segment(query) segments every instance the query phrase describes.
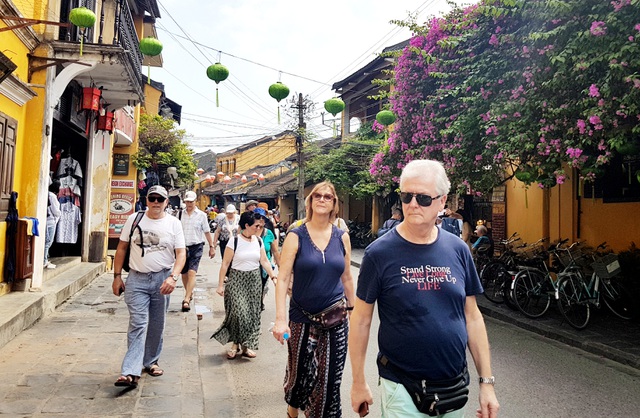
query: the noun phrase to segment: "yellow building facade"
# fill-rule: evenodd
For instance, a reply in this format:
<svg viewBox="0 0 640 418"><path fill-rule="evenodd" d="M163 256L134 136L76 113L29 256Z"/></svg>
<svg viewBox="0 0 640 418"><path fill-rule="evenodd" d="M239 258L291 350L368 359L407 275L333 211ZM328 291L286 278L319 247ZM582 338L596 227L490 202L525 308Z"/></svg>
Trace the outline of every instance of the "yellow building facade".
<svg viewBox="0 0 640 418"><path fill-rule="evenodd" d="M7 225L4 221L11 192L17 192L16 206L19 216L38 219L40 234L32 237L30 287L42 287L48 194L49 184L61 184L59 199L65 208L50 253L52 257L79 257L82 261L99 262L105 259L110 225L113 180L129 180L126 185L135 191L136 173L129 159L127 176L118 178L113 172L116 164L114 154L129 155L134 151L139 105L145 98L141 71L144 58L139 50L138 39L153 32L149 30L159 13L156 1L121 2L117 0L96 1L93 11L97 18L93 27L82 30L69 23L69 13L77 2L70 0L37 0L30 2L0 1L0 43L3 47L0 59L0 79L4 68L12 72L0 82L0 122L2 126L2 193L0 197L0 269L3 273L0 294L10 291L6 258L15 241L6 237ZM80 40L84 37L83 51L80 55Z"/></svg>

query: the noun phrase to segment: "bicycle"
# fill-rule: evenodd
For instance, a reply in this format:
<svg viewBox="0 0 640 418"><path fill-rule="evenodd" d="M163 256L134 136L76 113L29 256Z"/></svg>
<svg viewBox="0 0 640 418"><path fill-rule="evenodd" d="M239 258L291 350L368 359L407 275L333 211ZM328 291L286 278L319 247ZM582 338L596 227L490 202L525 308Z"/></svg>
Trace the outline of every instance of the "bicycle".
<svg viewBox="0 0 640 418"><path fill-rule="evenodd" d="M599 308L602 300L612 313L622 319L629 320L635 317L637 313L633 299L622 283L618 280L614 280L620 273L620 265L616 254L609 254L602 257L591 265L594 271L588 282L578 274L569 274L559 280L556 295L557 303L561 313L570 326L579 330L586 328L590 320L590 306L593 305Z"/></svg>
<svg viewBox="0 0 640 418"><path fill-rule="evenodd" d="M523 267L516 275L513 281L512 288L512 296L519 310L526 316L530 318L538 318L544 315L550 307L552 297L556 297L556 292L557 280L553 277L556 273L558 277L576 271L573 264L568 265L558 274L553 267L543 260L540 264L541 268L529 266ZM569 240L565 239L550 247L540 258L548 257L549 254L553 255L555 259L560 259L560 251L565 250L569 253L579 242L574 243L569 247L563 250L562 246Z"/></svg>
<svg viewBox="0 0 640 418"><path fill-rule="evenodd" d="M513 248L513 244L521 239L517 235L517 231L508 238L499 242L505 249L498 258L488 262L482 266L479 274L484 291L485 297L492 302L499 304L505 302L505 276L508 275L508 270L516 266L515 258L516 254Z"/></svg>

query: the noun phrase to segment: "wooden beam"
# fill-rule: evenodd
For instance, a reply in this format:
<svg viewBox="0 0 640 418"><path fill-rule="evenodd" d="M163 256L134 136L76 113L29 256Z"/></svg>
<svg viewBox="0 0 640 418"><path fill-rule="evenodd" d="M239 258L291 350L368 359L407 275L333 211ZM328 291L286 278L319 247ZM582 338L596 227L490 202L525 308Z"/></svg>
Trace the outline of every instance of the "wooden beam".
<svg viewBox="0 0 640 418"><path fill-rule="evenodd" d="M28 26L39 24L51 25L65 27L71 27L71 23L67 23L51 21L44 20L38 19L30 19L16 16L0 15L0 19L7 20L17 21L20 23L10 26L4 28L0 28L0 32L17 29Z"/></svg>

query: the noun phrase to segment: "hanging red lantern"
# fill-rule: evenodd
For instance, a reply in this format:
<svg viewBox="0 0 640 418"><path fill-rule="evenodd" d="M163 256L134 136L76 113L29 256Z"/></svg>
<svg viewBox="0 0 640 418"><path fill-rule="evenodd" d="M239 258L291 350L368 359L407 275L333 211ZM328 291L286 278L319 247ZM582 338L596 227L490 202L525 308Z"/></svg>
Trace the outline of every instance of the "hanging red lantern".
<svg viewBox="0 0 640 418"><path fill-rule="evenodd" d="M98 115L97 129L100 130L108 131L110 134L113 130L113 123L114 113L109 111L105 111L103 115Z"/></svg>
<svg viewBox="0 0 640 418"><path fill-rule="evenodd" d="M81 106L81 110L98 111L100 108L100 104L101 90L97 88L93 87L83 87L83 93Z"/></svg>
<svg viewBox="0 0 640 418"><path fill-rule="evenodd" d="M265 177L262 173L260 175L259 173L258 180L260 181L264 181Z"/></svg>

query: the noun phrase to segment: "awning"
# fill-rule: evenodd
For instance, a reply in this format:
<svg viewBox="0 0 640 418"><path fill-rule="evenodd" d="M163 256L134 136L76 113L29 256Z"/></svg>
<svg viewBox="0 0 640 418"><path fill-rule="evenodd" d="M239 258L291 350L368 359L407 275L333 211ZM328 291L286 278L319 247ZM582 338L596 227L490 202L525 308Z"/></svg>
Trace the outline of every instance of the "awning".
<svg viewBox="0 0 640 418"><path fill-rule="evenodd" d="M114 129L114 145L119 146L128 146L132 145L133 141L127 134L122 131L118 129Z"/></svg>

